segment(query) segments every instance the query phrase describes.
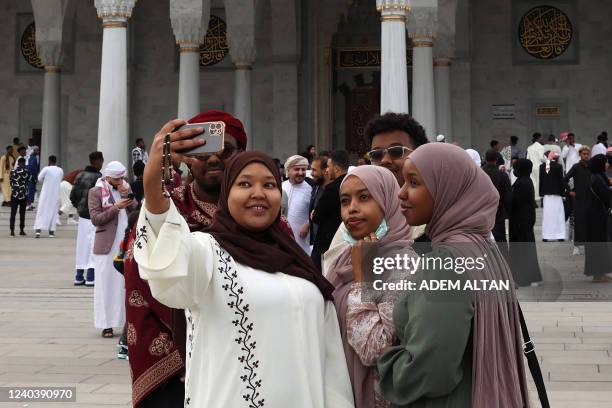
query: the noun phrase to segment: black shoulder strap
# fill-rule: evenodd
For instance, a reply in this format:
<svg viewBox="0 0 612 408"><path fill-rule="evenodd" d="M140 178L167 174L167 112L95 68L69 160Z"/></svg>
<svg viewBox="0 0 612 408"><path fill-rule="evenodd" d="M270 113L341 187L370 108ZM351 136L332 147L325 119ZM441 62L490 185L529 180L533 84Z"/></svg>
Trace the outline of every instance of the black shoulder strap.
<svg viewBox="0 0 612 408"><path fill-rule="evenodd" d="M550 408L550 406L543 378L537 357L535 353L535 346L533 342L530 338L526 323L520 305L518 305L520 319L520 323L524 341L523 348L524 353L527 359L529 368L533 379L537 389L537 391L542 408Z"/></svg>

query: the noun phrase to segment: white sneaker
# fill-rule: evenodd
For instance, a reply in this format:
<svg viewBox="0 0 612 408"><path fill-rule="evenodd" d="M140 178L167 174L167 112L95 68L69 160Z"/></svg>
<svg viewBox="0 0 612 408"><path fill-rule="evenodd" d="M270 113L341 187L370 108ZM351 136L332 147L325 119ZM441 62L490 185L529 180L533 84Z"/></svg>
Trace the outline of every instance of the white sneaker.
<svg viewBox="0 0 612 408"><path fill-rule="evenodd" d="M573 252L572 254L573 256L580 255L580 251L578 247L574 246L573 248Z"/></svg>
<svg viewBox="0 0 612 408"><path fill-rule="evenodd" d="M61 226L62 224L61 220L58 218L56 222L57 227L58 226Z"/></svg>
<svg viewBox="0 0 612 408"><path fill-rule="evenodd" d="M78 225L78 222L71 217L69 217L67 223L67 225Z"/></svg>

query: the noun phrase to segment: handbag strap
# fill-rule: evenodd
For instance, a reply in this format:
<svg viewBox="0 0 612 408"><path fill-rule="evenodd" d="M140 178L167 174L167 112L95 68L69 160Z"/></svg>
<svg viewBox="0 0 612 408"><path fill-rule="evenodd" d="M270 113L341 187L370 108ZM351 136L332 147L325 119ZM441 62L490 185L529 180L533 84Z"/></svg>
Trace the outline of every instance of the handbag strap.
<svg viewBox="0 0 612 408"><path fill-rule="evenodd" d="M550 408L550 406L538 359L535 353L535 346L530 337L521 307L518 305L521 329L524 341L523 347L524 355L526 356L530 372L534 381L542 408Z"/></svg>

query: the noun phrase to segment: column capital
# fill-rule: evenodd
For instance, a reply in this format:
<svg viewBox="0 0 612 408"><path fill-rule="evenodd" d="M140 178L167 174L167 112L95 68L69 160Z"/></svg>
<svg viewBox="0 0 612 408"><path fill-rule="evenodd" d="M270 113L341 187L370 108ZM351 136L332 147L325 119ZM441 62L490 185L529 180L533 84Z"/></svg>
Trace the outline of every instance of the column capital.
<svg viewBox="0 0 612 408"><path fill-rule="evenodd" d="M171 17L171 24L176 41L176 42L182 49L199 48L199 46L203 41L207 30L202 26L201 15L189 16L182 15L182 16Z"/></svg>
<svg viewBox="0 0 612 408"><path fill-rule="evenodd" d="M55 68L59 69L61 65L62 52L61 41L43 41L37 39L36 45L37 47L37 52L45 69L49 68L50 69Z"/></svg>
<svg viewBox="0 0 612 408"><path fill-rule="evenodd" d="M226 15L227 21L227 37L229 48L230 57L234 65L237 69L245 69L244 67L253 65L256 57L255 32L255 5L253 1L235 0L225 0Z"/></svg>
<svg viewBox="0 0 612 408"><path fill-rule="evenodd" d="M377 0L376 3L377 10L384 16L387 15L396 15L405 16L410 9L410 0Z"/></svg>
<svg viewBox="0 0 612 408"><path fill-rule="evenodd" d="M231 59L236 69L250 69L254 62L256 57L256 51L254 46L250 46L249 42L241 43L239 40L241 39L235 39L238 41L229 41L230 53Z"/></svg>
<svg viewBox="0 0 612 408"><path fill-rule="evenodd" d="M107 28L110 27L123 27L127 26L127 20L131 17L133 8L137 0L95 0L95 5L98 17L103 21L103 27Z"/></svg>
<svg viewBox="0 0 612 408"><path fill-rule="evenodd" d="M177 43L181 48L181 52L189 52L198 47L202 44L207 31L210 17L210 0L170 0L170 17L172 29Z"/></svg>
<svg viewBox="0 0 612 408"><path fill-rule="evenodd" d="M451 59L454 55L454 38L447 34L442 34L438 33L435 40L434 49L434 58L439 59Z"/></svg>
<svg viewBox="0 0 612 408"><path fill-rule="evenodd" d="M413 7L410 12L408 18L407 28L410 38L417 42L431 42L436 35L437 28L438 12L437 7Z"/></svg>

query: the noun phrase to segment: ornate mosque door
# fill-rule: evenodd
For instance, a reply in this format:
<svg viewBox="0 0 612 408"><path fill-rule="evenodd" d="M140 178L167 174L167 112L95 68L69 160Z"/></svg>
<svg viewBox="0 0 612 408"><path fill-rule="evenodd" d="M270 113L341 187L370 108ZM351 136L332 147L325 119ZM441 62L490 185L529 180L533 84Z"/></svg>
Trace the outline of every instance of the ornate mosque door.
<svg viewBox="0 0 612 408"><path fill-rule="evenodd" d="M346 109L345 116L346 135L345 144L345 149L350 153L355 153L361 156L370 150L370 141L365 133L365 126L370 119L379 113L380 109L380 89L378 84L361 85L351 90L345 96Z"/></svg>

